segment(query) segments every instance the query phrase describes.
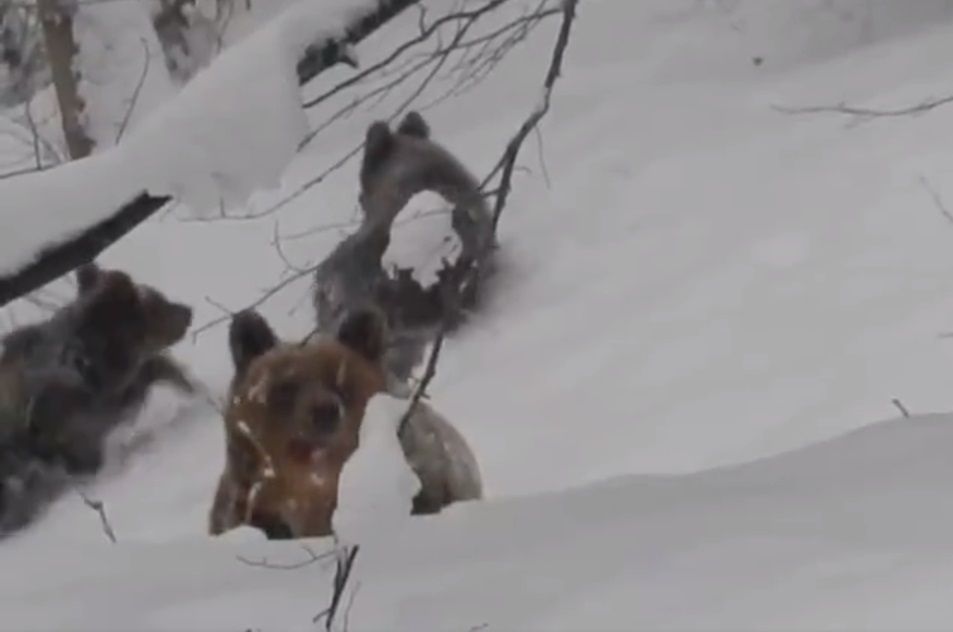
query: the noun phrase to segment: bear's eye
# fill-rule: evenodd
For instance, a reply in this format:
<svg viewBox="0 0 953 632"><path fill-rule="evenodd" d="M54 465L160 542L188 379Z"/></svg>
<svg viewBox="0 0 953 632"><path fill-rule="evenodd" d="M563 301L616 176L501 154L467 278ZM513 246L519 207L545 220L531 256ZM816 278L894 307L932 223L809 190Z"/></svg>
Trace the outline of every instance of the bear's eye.
<svg viewBox="0 0 953 632"><path fill-rule="evenodd" d="M290 411L294 406L300 390L300 385L293 381L282 381L273 385L269 392L268 403L277 410L284 411Z"/></svg>
<svg viewBox="0 0 953 632"><path fill-rule="evenodd" d="M340 416L340 409L336 402L323 402L312 407L311 412L311 421L315 429L321 432L331 432L336 429Z"/></svg>

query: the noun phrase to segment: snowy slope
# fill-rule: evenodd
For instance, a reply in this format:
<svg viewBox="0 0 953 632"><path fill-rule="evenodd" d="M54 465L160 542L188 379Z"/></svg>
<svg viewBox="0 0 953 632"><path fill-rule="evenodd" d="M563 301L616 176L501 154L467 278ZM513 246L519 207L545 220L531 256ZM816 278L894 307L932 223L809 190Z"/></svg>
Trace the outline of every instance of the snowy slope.
<svg viewBox="0 0 953 632"><path fill-rule="evenodd" d="M924 176L941 197L953 199L949 141L941 132L953 122L953 108L850 126L836 116L792 117L770 106L851 103L889 107L953 92L945 62L953 51L953 10L945 3L640 2L585 0L541 144L546 166L531 142L500 232L506 270L485 313L446 345L432 391L435 402L472 441L491 498L418 523L398 538L393 551L360 567L351 629L525 629L950 627L949 502L951 419L939 417L892 422L826 443L832 437L894 415L894 396L916 413L952 409L953 344L937 336L953 327L953 229L921 184ZM142 422L153 429L173 417L182 422L88 492L104 500L121 545L109 548L96 516L75 497L65 498L31 531L0 546L0 566L27 570L0 576L2 628L197 629L305 629L324 603L330 579L319 564L292 572L247 567L234 556L302 559L297 544L209 542L202 533L223 452L220 423L206 402L184 403L163 392ZM104 254L103 264L122 266L195 306L198 325L221 314L207 298L235 309L254 301L285 269L271 238L350 221L356 201L356 165L353 161L280 211L257 220L192 221L182 208L156 218ZM436 136L483 174L535 100L556 25L549 22L476 90L426 111ZM255 195L248 210L263 211L346 154L383 107L344 119L302 152L285 174L284 192ZM176 349L218 396L230 374L221 325ZM261 308L285 336L307 332L311 318L306 281L295 284ZM299 265L322 258L342 233L327 229L285 242L282 252ZM409 15L358 51L384 50L417 24ZM412 224L407 233L434 238L434 227ZM308 88L317 94L345 70Z"/></svg>
<svg viewBox="0 0 953 632"><path fill-rule="evenodd" d="M438 519L421 519L414 529L401 529L376 556L360 558L353 572L357 590L349 616L351 630L635 630L948 629L953 612L949 586L953 573L949 534L953 526L948 482L953 476L953 417L938 416L881 423L827 443L763 461L700 474L665 477L631 476L561 493L459 506ZM157 544L49 543L39 563L31 546L0 552L4 567L19 571L0 575L0 599L4 629L137 630L313 630L312 617L326 607L332 575L328 559L290 569L255 567L302 564L311 558L299 545L266 543L244 533L241 540L211 543L199 537ZM327 543L310 543L315 555L327 551Z"/></svg>

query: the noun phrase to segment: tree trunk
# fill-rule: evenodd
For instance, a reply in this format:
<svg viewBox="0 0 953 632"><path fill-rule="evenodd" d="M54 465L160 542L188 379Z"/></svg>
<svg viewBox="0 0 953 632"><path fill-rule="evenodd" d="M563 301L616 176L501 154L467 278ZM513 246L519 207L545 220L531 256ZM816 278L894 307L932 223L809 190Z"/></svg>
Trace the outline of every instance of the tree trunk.
<svg viewBox="0 0 953 632"><path fill-rule="evenodd" d="M63 131L70 157L74 160L88 156L93 148L93 143L84 130L81 119L84 104L78 92L77 78L73 70L73 62L77 49L72 30L72 17L68 9L62 6L60 0L36 0L52 77L60 111Z"/></svg>

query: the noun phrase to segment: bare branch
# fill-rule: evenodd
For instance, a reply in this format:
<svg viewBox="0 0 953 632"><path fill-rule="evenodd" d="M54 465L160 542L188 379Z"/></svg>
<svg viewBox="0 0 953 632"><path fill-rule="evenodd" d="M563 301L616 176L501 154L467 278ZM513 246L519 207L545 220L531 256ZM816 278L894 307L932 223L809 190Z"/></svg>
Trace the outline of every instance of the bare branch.
<svg viewBox="0 0 953 632"><path fill-rule="evenodd" d="M344 547L338 557L337 565L333 583L332 598L329 607L313 617L314 624L324 618L326 631L330 632L336 615L353 568L356 557L359 551L360 545L354 545L350 547Z"/></svg>
<svg viewBox="0 0 953 632"><path fill-rule="evenodd" d="M563 0L563 19L553 52L549 68L544 82L542 99L539 105L534 109L509 143L500 161L488 177L488 182L500 168L502 173L493 216L493 226L495 231L505 206L512 184L512 176L520 149L526 138L537 126L550 109L551 97L555 84L561 73L563 60L571 32L571 28L575 17L578 0Z"/></svg>
<svg viewBox="0 0 953 632"><path fill-rule="evenodd" d="M427 40L444 25L457 20L473 22L509 0L491 0L479 8L471 11L464 11L445 15L433 22L428 26L424 26L424 18L426 11L425 7L420 7L420 34L416 37L404 42L382 60L374 64L311 100L304 103L304 107L309 108L316 106L345 89L362 81L376 72L386 67L414 46Z"/></svg>
<svg viewBox="0 0 953 632"><path fill-rule="evenodd" d="M398 429L398 436L402 436L421 399L426 396L426 390L436 374L436 367L445 337L446 333L446 327L442 325L435 339L425 369L424 374L416 388L406 411L401 419Z"/></svg>

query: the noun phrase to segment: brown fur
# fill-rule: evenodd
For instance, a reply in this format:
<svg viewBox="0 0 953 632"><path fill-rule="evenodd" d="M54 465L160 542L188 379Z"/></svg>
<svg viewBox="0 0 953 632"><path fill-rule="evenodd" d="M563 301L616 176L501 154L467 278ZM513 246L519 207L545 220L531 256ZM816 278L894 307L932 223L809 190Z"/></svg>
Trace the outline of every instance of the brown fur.
<svg viewBox="0 0 953 632"><path fill-rule="evenodd" d="M258 528L272 538L325 536L331 534L331 520L337 501L338 478L344 464L357 447L359 432L367 403L374 395L387 391L386 376L381 364L384 341L383 321L377 312L362 311L345 318L335 338L318 339L302 345L280 342L260 315L249 311L236 315L229 332L236 369L225 414L226 466L218 484L209 518L209 531L215 535L244 523ZM426 464L436 474L427 476L414 513L432 513L460 498L442 491L449 473ZM339 405L340 416L329 414ZM417 443L423 435L413 432Z"/></svg>

